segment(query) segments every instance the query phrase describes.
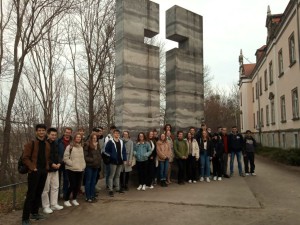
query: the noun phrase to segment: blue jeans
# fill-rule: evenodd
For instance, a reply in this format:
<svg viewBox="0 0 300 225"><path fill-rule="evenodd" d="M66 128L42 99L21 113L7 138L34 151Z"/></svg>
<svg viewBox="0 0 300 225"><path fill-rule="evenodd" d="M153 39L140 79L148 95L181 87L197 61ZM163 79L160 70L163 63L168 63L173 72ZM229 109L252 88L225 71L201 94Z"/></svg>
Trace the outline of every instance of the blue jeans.
<svg viewBox="0 0 300 225"><path fill-rule="evenodd" d="M169 160L164 160L166 161L159 161L160 175L160 180L166 180L168 169L169 164Z"/></svg>
<svg viewBox="0 0 300 225"><path fill-rule="evenodd" d="M59 170L59 178L60 194L61 192L61 188L63 193L63 198L65 199L66 196L68 191L69 186L69 182L68 173L66 169L65 170L65 165L63 165ZM62 185L61 182L61 177L63 177L62 180Z"/></svg>
<svg viewBox="0 0 300 225"><path fill-rule="evenodd" d="M230 161L230 174L232 175L234 172L234 161L235 155L237 156L238 168L240 176L243 173L242 168L242 164L241 160L242 152L240 151L236 152L231 152Z"/></svg>
<svg viewBox="0 0 300 225"><path fill-rule="evenodd" d="M207 151L204 151L200 152L200 158L201 164L200 171L201 177L210 177L210 157L207 153Z"/></svg>
<svg viewBox="0 0 300 225"><path fill-rule="evenodd" d="M98 171L98 168L86 167L85 172L85 189L86 199L91 199L95 197L95 191L96 179Z"/></svg>

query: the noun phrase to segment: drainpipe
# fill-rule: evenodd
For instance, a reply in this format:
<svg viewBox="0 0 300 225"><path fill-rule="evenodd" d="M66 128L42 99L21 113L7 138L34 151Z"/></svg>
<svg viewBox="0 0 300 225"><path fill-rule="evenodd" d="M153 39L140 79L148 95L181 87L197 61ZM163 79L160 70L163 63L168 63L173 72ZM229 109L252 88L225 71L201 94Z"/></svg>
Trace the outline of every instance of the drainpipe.
<svg viewBox="0 0 300 225"><path fill-rule="evenodd" d="M298 44L298 62L300 59L300 34L299 19L299 8L300 0L296 0L296 5L297 21L297 28ZM299 62L299 66L300 68L300 64Z"/></svg>

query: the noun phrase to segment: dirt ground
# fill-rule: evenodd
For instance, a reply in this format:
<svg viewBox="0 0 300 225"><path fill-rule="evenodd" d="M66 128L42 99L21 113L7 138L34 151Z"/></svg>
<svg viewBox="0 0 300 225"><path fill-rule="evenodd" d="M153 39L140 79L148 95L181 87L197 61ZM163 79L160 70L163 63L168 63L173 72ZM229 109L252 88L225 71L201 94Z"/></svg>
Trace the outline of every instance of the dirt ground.
<svg viewBox="0 0 300 225"><path fill-rule="evenodd" d="M300 168L286 166L258 157L256 158L256 168L257 176L248 176L244 178L237 176L221 181L213 181L210 183L199 183L194 184L178 185L174 183L167 188L163 188L156 186L153 190L137 191L135 186L131 187L130 191L122 195L117 193L114 198L108 197L103 185L99 195L100 199L97 203L85 203L83 197L79 201L81 204L77 207L71 207L49 215L47 219L39 222L32 222L32 224L41 224L45 225L56 224L71 225L75 224L99 225L97 224L114 225L141 225L145 224L149 225L153 224L168 225L172 224L185 225L242 225L300 225L299 211L300 203ZM7 214L0 214L0 225L10 225L21 224L21 210Z"/></svg>

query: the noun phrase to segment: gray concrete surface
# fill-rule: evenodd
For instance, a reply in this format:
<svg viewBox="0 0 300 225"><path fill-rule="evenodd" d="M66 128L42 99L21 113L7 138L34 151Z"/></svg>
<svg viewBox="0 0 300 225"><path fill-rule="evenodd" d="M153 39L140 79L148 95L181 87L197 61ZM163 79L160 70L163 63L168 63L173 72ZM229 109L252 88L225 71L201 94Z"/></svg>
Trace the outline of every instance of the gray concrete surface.
<svg viewBox="0 0 300 225"><path fill-rule="evenodd" d="M172 224L185 225L239 225L243 224L250 225L300 225L300 219L299 215L300 199L300 168L290 167L277 164L261 158L257 158L256 163L258 176L254 177L247 177L243 178L237 176L220 182L214 181L207 183L188 184L181 186L174 183L167 188L156 187L152 190L138 191L133 187L124 195L116 194L114 198L109 198L104 190L100 192L100 198L99 202L91 204L85 203L83 199L80 199L81 206L77 207L73 207L56 212L43 221L32 223L47 225L56 224L71 225L75 224L86 225L102 224L109 225L134 225L163 224L168 225ZM21 211L17 211L6 215L0 215L0 225L11 225L20 224Z"/></svg>

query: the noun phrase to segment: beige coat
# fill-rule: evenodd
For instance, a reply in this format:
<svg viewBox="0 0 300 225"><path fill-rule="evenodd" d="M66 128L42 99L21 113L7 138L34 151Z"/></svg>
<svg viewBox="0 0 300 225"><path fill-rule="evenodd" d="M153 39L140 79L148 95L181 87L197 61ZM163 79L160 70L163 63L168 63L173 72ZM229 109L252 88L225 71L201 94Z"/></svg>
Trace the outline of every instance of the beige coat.
<svg viewBox="0 0 300 225"><path fill-rule="evenodd" d="M66 149L64 153L64 156L65 168L68 170L80 172L85 170L86 165L84 155L83 148L82 146L77 144L77 145L72 146L71 152L70 150L71 146L70 145L66 147Z"/></svg>
<svg viewBox="0 0 300 225"><path fill-rule="evenodd" d="M164 142L163 142L159 140L160 141L157 141L156 145L157 157L158 161L165 161L166 157L170 159L172 155L172 153L169 142L168 141Z"/></svg>
<svg viewBox="0 0 300 225"><path fill-rule="evenodd" d="M195 156L197 160L198 160L200 156L199 152L199 150L200 152L198 143L195 138L194 140L193 138L192 145L192 156ZM188 141L186 140L188 147L189 147Z"/></svg>

